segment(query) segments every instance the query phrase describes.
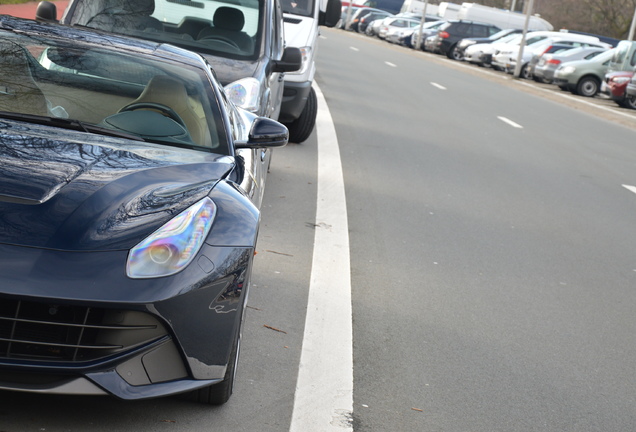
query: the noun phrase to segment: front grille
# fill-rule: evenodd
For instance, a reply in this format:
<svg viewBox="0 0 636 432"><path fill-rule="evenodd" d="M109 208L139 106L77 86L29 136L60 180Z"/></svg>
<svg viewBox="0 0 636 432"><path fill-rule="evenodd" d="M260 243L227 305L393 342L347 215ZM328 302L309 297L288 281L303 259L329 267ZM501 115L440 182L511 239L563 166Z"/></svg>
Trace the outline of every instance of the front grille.
<svg viewBox="0 0 636 432"><path fill-rule="evenodd" d="M165 335L165 329L153 316L142 312L104 309L81 306L18 300L1 298L0 303L0 359L21 359L41 361L82 362L100 359L152 341Z"/></svg>

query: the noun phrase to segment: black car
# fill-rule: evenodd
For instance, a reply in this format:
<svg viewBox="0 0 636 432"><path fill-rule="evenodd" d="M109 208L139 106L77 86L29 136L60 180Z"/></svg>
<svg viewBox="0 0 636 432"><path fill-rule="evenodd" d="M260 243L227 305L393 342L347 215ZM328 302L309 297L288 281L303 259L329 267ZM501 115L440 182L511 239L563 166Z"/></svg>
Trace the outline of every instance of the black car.
<svg viewBox="0 0 636 432"><path fill-rule="evenodd" d="M385 18L393 16L391 13L383 11L377 10L372 10L371 12L367 13L360 17L357 23L356 31L359 33L366 33L366 30L370 23L376 20Z"/></svg>
<svg viewBox="0 0 636 432"><path fill-rule="evenodd" d="M0 15L0 244L0 389L47 393L113 395L122 399L141 399L181 393L201 402L220 405L230 398L240 345L240 336L260 218L258 199L240 186L246 178L256 175L238 154L238 148L254 152L287 144L288 131L282 124L235 107L222 90L207 62L200 55L172 46L98 32Z"/></svg>
<svg viewBox="0 0 636 432"><path fill-rule="evenodd" d="M457 49L458 42L466 38L479 38L491 36L502 30L494 25L469 21L452 20L440 27L438 33L434 36L430 42L431 51L447 56L452 59L461 60L463 56Z"/></svg>
<svg viewBox="0 0 636 432"><path fill-rule="evenodd" d="M234 101L238 106L256 114L278 120L282 105L284 86L284 73L298 70L303 62L299 48L284 46L282 9L278 0L253 0L238 4L231 0L210 1L138 0L70 0L62 19L63 24L97 29L116 34L131 36L160 43L167 43L199 53L212 65L217 76L227 93L235 96ZM252 171L259 173L257 177L265 178L271 159L271 151L265 150L254 158L251 153L241 152ZM41 21L55 21L56 9L54 4L44 1L39 4L36 15ZM254 193L262 197L264 192L264 183L254 183Z"/></svg>

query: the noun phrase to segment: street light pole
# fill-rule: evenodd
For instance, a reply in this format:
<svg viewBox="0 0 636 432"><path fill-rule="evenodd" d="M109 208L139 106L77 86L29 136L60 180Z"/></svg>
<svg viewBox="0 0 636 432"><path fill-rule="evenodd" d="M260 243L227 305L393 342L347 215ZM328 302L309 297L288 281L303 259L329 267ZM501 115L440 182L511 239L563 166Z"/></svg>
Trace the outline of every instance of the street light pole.
<svg viewBox="0 0 636 432"><path fill-rule="evenodd" d="M424 0L424 6L422 14L422 18L418 29L418 32L416 40L416 49L421 49L421 42L422 36L423 26L425 22L427 6L428 6L428 0Z"/></svg>
<svg viewBox="0 0 636 432"><path fill-rule="evenodd" d="M634 33L636 28L636 10L635 10L631 25L628 37L629 42L630 41L632 41L634 37Z"/></svg>
<svg viewBox="0 0 636 432"><path fill-rule="evenodd" d="M526 10L526 16L524 26L517 56L517 59L513 76L515 78L519 78L521 70L523 53L526 39L526 35L528 30L530 15L532 14L533 8L534 0L530 0L530 1Z"/></svg>

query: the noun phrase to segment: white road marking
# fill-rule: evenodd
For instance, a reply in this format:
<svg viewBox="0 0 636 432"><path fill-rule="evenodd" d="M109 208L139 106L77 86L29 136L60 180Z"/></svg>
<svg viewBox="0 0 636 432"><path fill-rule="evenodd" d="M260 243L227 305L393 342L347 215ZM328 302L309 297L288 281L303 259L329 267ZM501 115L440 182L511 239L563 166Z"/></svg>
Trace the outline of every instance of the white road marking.
<svg viewBox="0 0 636 432"><path fill-rule="evenodd" d="M515 128L522 128L524 127L520 125L505 117L499 116L497 118Z"/></svg>
<svg viewBox="0 0 636 432"><path fill-rule="evenodd" d="M446 90L447 88L437 83L433 82L430 83L430 84L435 87L442 90Z"/></svg>
<svg viewBox="0 0 636 432"><path fill-rule="evenodd" d="M311 276L305 326L290 432L306 432L353 431L352 421L353 407L353 348L350 258L347 212L343 176L338 143L333 122L323 95L314 81L319 107L316 125L318 148L318 170L316 223Z"/></svg>
<svg viewBox="0 0 636 432"><path fill-rule="evenodd" d="M386 61L385 60L385 64L387 64L387 65L392 67L396 67L398 66L390 62Z"/></svg>
<svg viewBox="0 0 636 432"><path fill-rule="evenodd" d="M636 186L634 186L623 184L622 186L626 189L634 193L636 193Z"/></svg>
<svg viewBox="0 0 636 432"><path fill-rule="evenodd" d="M579 96L575 96L562 92L553 92L555 91L534 86L530 83L526 83L521 80L515 80L516 83L529 87L535 90L537 90L554 95L582 104L614 114L617 114L630 119L634 119L634 115L628 112L632 110L627 110L624 112L607 107L587 101L583 98Z"/></svg>
<svg viewBox="0 0 636 432"><path fill-rule="evenodd" d="M359 51L359 49L355 47L352 47L351 45L350 49L354 51Z"/></svg>

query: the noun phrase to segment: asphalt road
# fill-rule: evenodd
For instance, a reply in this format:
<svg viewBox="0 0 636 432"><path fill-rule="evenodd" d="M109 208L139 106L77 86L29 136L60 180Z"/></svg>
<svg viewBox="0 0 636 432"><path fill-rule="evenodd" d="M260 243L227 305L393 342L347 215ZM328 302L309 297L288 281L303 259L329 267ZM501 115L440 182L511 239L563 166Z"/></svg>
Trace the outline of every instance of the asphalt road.
<svg viewBox="0 0 636 432"><path fill-rule="evenodd" d="M350 230L354 335L354 415L357 431L623 431L636 429L633 343L636 269L634 218L636 195L625 187L636 183L635 122L620 114L519 84L501 74L491 75L427 54L419 53L338 31L324 31L318 78L336 123L342 157Z"/></svg>
<svg viewBox="0 0 636 432"><path fill-rule="evenodd" d="M350 422L340 429L364 432L636 431L634 368L635 244L636 178L635 121L626 113L569 99L480 70L336 30L322 30L317 79L334 122L342 165L349 238L353 340L353 411ZM0 393L0 432L209 431L288 431L292 420L312 274L315 233L324 227L316 217L321 180L318 176L324 130L319 128L306 143L276 150L269 175L235 392L228 405L212 408L171 398L129 403L108 398ZM327 360L336 350L328 342L318 352ZM304 430L322 432L334 425L314 424Z"/></svg>

